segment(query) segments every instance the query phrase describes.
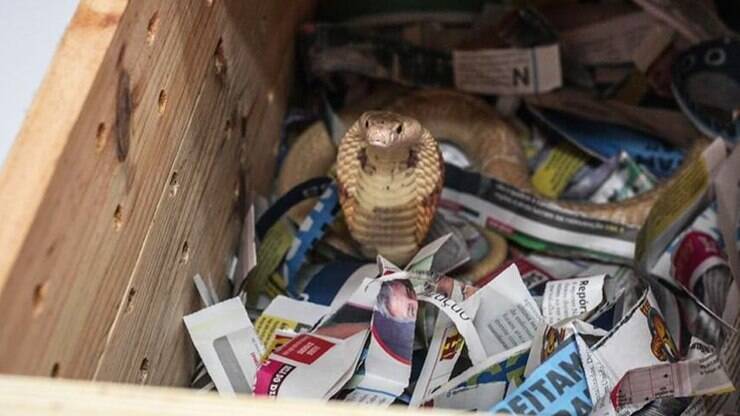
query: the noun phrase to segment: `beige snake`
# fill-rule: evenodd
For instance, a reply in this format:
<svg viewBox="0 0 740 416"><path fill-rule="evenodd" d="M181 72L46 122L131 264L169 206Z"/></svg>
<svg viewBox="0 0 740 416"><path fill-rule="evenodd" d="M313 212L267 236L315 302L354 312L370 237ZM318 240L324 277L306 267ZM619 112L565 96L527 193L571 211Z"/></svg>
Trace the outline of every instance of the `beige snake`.
<svg viewBox="0 0 740 416"><path fill-rule="evenodd" d="M415 119L390 112L370 111L363 114L344 135L337 154L337 181L342 211L352 237L359 243L363 254L371 258L379 254L400 265L405 265L418 250L432 223L443 184L444 163L436 139Z"/></svg>
<svg viewBox="0 0 740 416"><path fill-rule="evenodd" d="M399 120L414 119L434 137L450 138L471 160L474 169L485 175L498 179L530 193L536 193L531 184L523 146L512 126L482 100L469 95L447 90L425 90L412 93L397 100L386 108L407 118L392 115ZM415 212L425 218L417 218L413 233L410 227L393 231L380 240L359 230L384 221L365 210L358 215L356 199L347 204L348 198L343 198L343 212L352 236L359 242L365 255L380 252L396 259L407 259L411 241L408 237L413 234L417 248L428 228L428 209L417 205ZM580 213L588 217L638 227L642 225L655 201L665 187L698 157L706 144L706 140L698 139L687 153L682 164L674 175L650 191L625 201L603 204L580 202L552 201L563 208ZM281 172L277 182L278 192L282 194L303 180L325 174L330 168L334 155L334 148L323 127L312 126L299 139L285 160L288 169ZM366 140L359 121L345 135L338 156L338 180L340 184L348 178L367 180L357 169L361 164L357 159L358 152L341 152L344 142L356 144L358 140ZM425 183L435 183L441 172L428 170L437 164L435 152L425 152L427 159L418 161L427 169L421 171L430 176ZM421 193L415 195L417 204L429 204L435 196L422 195L431 188L426 186ZM372 206L381 195L373 195L371 200L365 199L365 209ZM343 119L351 118L356 120L358 109L353 112L345 112ZM307 150L318 158L319 164L307 159ZM400 186L397 190L413 192L409 186ZM304 216L305 208L292 214ZM392 113L383 113L385 117L391 117ZM369 105L384 107L376 102ZM379 245L390 244L387 248ZM408 201L413 201L410 193ZM299 167L293 166L294 161Z"/></svg>

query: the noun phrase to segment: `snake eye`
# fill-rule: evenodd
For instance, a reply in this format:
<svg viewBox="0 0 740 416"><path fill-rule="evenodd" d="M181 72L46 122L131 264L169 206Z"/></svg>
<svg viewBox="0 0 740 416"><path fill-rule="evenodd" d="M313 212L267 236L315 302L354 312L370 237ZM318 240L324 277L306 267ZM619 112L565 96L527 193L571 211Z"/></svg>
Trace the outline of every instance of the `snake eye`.
<svg viewBox="0 0 740 416"><path fill-rule="evenodd" d="M365 127L366 129L369 128L369 120L366 120L365 123Z"/></svg>
<svg viewBox="0 0 740 416"><path fill-rule="evenodd" d="M399 134L401 134L402 130L402 125L399 125L396 129L396 133Z"/></svg>

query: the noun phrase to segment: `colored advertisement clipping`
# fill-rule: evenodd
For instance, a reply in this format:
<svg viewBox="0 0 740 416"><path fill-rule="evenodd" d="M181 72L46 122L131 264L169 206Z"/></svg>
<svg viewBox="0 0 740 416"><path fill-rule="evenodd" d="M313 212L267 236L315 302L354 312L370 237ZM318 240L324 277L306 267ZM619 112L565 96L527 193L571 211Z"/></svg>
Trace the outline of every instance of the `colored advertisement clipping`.
<svg viewBox="0 0 740 416"><path fill-rule="evenodd" d="M406 279L397 279L383 282L379 290L371 321L371 340L365 362L365 375L360 383L345 399L346 401L357 402L382 406L388 406L401 394L408 384L411 373L411 361L418 305L416 294L410 282Z"/></svg>
<svg viewBox="0 0 740 416"><path fill-rule="evenodd" d="M588 387L575 339L571 338L563 347L547 360L530 375L521 386L514 391L503 401L494 406L491 411L497 413L522 414L539 413L577 415L585 415L592 409L592 403L588 391Z"/></svg>

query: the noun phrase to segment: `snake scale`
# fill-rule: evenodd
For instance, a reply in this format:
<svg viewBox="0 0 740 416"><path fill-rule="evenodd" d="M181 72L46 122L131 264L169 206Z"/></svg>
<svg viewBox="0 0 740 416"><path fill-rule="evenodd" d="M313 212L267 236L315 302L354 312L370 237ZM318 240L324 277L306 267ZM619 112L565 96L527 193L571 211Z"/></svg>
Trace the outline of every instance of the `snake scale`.
<svg viewBox="0 0 740 416"><path fill-rule="evenodd" d="M336 159L341 203L345 221L354 240L358 242L362 253L370 258L378 252L401 265L409 260L424 239L434 215L442 183L444 166L434 137L448 139L467 155L476 171L514 186L523 191L536 194L530 181L527 161L522 143L512 125L481 99L458 92L446 90L420 90L391 101L389 97L366 101L363 109L386 108L383 112L372 111L363 114L361 105L343 112L342 120L357 120L344 136L335 159L335 148L322 126L312 126L300 137L287 156L277 182L277 191L282 194L303 180L325 174ZM556 205L588 217L638 227L643 224L651 208L663 189L698 157L708 141L698 138L687 152L677 172L650 191L621 202L597 204L587 202L553 201ZM293 216L303 216L298 211Z"/></svg>

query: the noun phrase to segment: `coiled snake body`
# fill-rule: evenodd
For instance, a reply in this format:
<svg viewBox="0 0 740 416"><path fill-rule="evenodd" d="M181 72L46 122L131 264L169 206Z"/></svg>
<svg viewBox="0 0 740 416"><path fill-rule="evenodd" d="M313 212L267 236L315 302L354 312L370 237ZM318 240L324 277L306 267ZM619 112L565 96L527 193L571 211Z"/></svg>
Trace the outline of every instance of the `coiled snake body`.
<svg viewBox="0 0 740 416"><path fill-rule="evenodd" d="M530 182L527 162L522 144L512 126L483 101L472 96L448 90L426 90L413 93L396 100L383 112L366 112L355 122L342 139L336 159L338 180L343 213L352 237L360 244L363 254L370 256L379 253L401 264L408 260L419 247L431 223L442 186L443 165L434 137L449 139L467 155L476 171L512 185L526 192L536 193ZM603 204L585 202L553 201L556 205L588 217L638 227L643 224L652 206L664 188L699 156L707 142L698 138L687 152L677 172L650 191L625 201ZM334 148L324 129L314 126L308 129L291 150L284 163L291 168L281 170L277 184L278 192L282 194L305 179L324 174L330 169ZM344 118L357 119L357 110L344 112ZM316 156L316 161L307 160L306 150Z"/></svg>

